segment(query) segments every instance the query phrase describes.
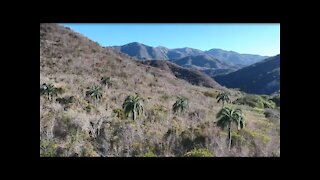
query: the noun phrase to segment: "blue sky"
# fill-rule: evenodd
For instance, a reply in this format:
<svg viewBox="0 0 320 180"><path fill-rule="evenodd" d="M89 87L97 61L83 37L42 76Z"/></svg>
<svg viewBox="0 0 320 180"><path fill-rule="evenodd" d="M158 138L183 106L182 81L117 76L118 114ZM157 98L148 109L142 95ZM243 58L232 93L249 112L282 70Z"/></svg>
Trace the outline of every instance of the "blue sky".
<svg viewBox="0 0 320 180"><path fill-rule="evenodd" d="M276 55L280 53L280 24L269 24L267 23L259 24L253 23L255 24L61 24L68 27L80 33L103 46L122 45L133 42L139 42L151 46L163 46L169 48L178 48L189 47L202 50L208 50L213 48L217 48L225 50L232 50L240 53L255 54L270 56Z"/></svg>

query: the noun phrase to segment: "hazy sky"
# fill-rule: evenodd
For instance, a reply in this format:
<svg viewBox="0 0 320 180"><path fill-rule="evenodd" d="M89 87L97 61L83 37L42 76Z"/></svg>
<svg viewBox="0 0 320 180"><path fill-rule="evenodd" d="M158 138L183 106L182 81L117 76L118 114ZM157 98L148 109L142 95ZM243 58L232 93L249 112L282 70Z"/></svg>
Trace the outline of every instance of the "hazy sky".
<svg viewBox="0 0 320 180"><path fill-rule="evenodd" d="M225 50L231 50L241 53L256 54L269 56L273 56L280 53L280 24L271 24L267 23L259 24L254 23L250 24L206 24L61 24L68 27L80 33L104 46L122 45L133 42L139 42L151 46L163 46L169 48L178 48L189 47L202 50L208 50L213 48L217 48Z"/></svg>

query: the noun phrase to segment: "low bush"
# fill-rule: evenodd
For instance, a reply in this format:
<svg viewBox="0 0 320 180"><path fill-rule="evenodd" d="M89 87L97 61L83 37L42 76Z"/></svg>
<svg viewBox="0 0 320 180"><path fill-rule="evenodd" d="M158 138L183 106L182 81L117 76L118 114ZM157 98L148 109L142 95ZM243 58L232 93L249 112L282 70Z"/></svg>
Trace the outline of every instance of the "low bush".
<svg viewBox="0 0 320 180"><path fill-rule="evenodd" d="M74 96L64 96L66 97L58 98L56 100L57 102L64 106L65 109L69 108L72 103L75 103L75 99Z"/></svg>
<svg viewBox="0 0 320 180"><path fill-rule="evenodd" d="M40 157L52 157L56 156L55 147L54 143L52 141L43 139L44 140L40 140Z"/></svg>
<svg viewBox="0 0 320 180"><path fill-rule="evenodd" d="M126 117L123 109L119 108L115 109L113 109L113 113L114 113L116 117L120 118L121 120L126 119Z"/></svg>
<svg viewBox="0 0 320 180"><path fill-rule="evenodd" d="M275 110L267 108L264 113L266 118L272 119L276 118L280 119L280 112L277 110Z"/></svg>
<svg viewBox="0 0 320 180"><path fill-rule="evenodd" d="M151 151L149 151L142 156L144 157L157 157L157 155Z"/></svg>
<svg viewBox="0 0 320 180"><path fill-rule="evenodd" d="M183 156L185 157L214 157L214 154L209 151L208 149L204 148L198 149L196 148L192 150L193 151L188 152Z"/></svg>
<svg viewBox="0 0 320 180"><path fill-rule="evenodd" d="M205 96L214 98L218 95L216 94L218 93L212 92L207 91L203 93Z"/></svg>
<svg viewBox="0 0 320 180"><path fill-rule="evenodd" d="M262 140L262 142L266 144L267 143L270 141L270 138L267 136L256 131L251 130L247 129L244 129L240 131L239 130L239 134L245 138L246 140L251 141L257 138L261 140Z"/></svg>
<svg viewBox="0 0 320 180"><path fill-rule="evenodd" d="M234 132L231 134L232 138L232 144L230 145L234 146L238 146L239 147L243 146L247 144L247 140L240 134L234 133Z"/></svg>
<svg viewBox="0 0 320 180"><path fill-rule="evenodd" d="M272 101L276 104L277 107L280 107L280 94L276 94L278 95L275 95L269 99Z"/></svg>

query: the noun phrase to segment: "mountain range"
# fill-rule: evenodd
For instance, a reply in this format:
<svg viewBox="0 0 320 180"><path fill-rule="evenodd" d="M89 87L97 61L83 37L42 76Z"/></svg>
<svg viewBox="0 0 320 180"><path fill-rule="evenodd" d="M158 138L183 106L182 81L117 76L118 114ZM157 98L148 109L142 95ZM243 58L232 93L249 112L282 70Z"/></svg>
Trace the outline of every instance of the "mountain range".
<svg viewBox="0 0 320 180"><path fill-rule="evenodd" d="M189 56L197 56L199 55L210 56L213 58L218 59L223 62L230 64L230 65L245 66L255 63L268 57L269 56L264 56L248 54L242 54L232 51L227 51L220 49L211 49L207 51L204 51L192 48L187 47L181 48L170 49L162 46L154 47L142 44L143 43L134 42L121 46L111 46L109 47L126 54L139 60L175 60Z"/></svg>
<svg viewBox="0 0 320 180"><path fill-rule="evenodd" d="M273 57L264 56L249 54L242 54L232 51L227 51L220 49L211 49L207 51L203 51L191 48L181 48L171 49L159 46L155 47L148 46L138 42L134 42L121 46L112 46L111 48L137 59L139 61L147 61L146 64L156 67L161 67L166 66L168 71L176 75L176 77L184 79L193 84L199 84L200 81L205 86L210 87L216 83L215 81L224 86L232 88L238 88L243 91L248 93L265 94L271 94L279 90L280 63L276 60L280 60L280 55ZM197 75L197 81L190 81L189 77L188 75L192 72L192 76ZM214 81L215 83L209 82L205 83L204 79L208 80L206 75L210 76ZM178 76L174 70L184 71L183 76ZM178 65L185 69L182 69L172 65L171 63L166 63L163 61L168 61ZM163 60L158 62L149 62L151 61ZM192 71L187 72L186 68ZM195 79L194 77L190 79Z"/></svg>

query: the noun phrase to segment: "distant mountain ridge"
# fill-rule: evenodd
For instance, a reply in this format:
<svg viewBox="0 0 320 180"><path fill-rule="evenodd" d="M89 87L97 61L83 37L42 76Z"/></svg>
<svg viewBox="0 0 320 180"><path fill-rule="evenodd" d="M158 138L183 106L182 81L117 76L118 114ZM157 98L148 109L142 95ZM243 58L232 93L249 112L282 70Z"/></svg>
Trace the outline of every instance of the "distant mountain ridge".
<svg viewBox="0 0 320 180"><path fill-rule="evenodd" d="M168 60L182 67L188 68L191 69L196 69L210 76L210 77L214 77L214 76L231 72L238 70L242 66L238 65L238 66L225 62L221 61L220 60L206 54L200 54L202 55L189 56L182 58L174 60Z"/></svg>
<svg viewBox="0 0 320 180"><path fill-rule="evenodd" d="M206 53L222 61L231 63L235 65L250 65L260 61L269 57L270 56L264 56L249 54L242 54L232 51L227 51L220 49L213 49L206 51Z"/></svg>
<svg viewBox="0 0 320 180"><path fill-rule="evenodd" d="M234 72L224 75L215 76L215 80L220 84L229 88L238 88L242 91L249 93L260 94L272 94L280 91L280 54L273 57L268 58L262 61L249 66L243 68Z"/></svg>
<svg viewBox="0 0 320 180"><path fill-rule="evenodd" d="M170 60L183 58L189 56L205 55L210 56L224 62L234 65L244 65L246 66L255 63L268 57L269 56L265 56L246 54L242 54L232 51L227 51L219 49L211 49L207 51L203 51L196 49L187 47L181 48L170 49L162 46L154 47L142 44L143 43L134 42L121 46L110 46L110 48L114 49L120 52L127 54L132 57L136 58L139 60Z"/></svg>

